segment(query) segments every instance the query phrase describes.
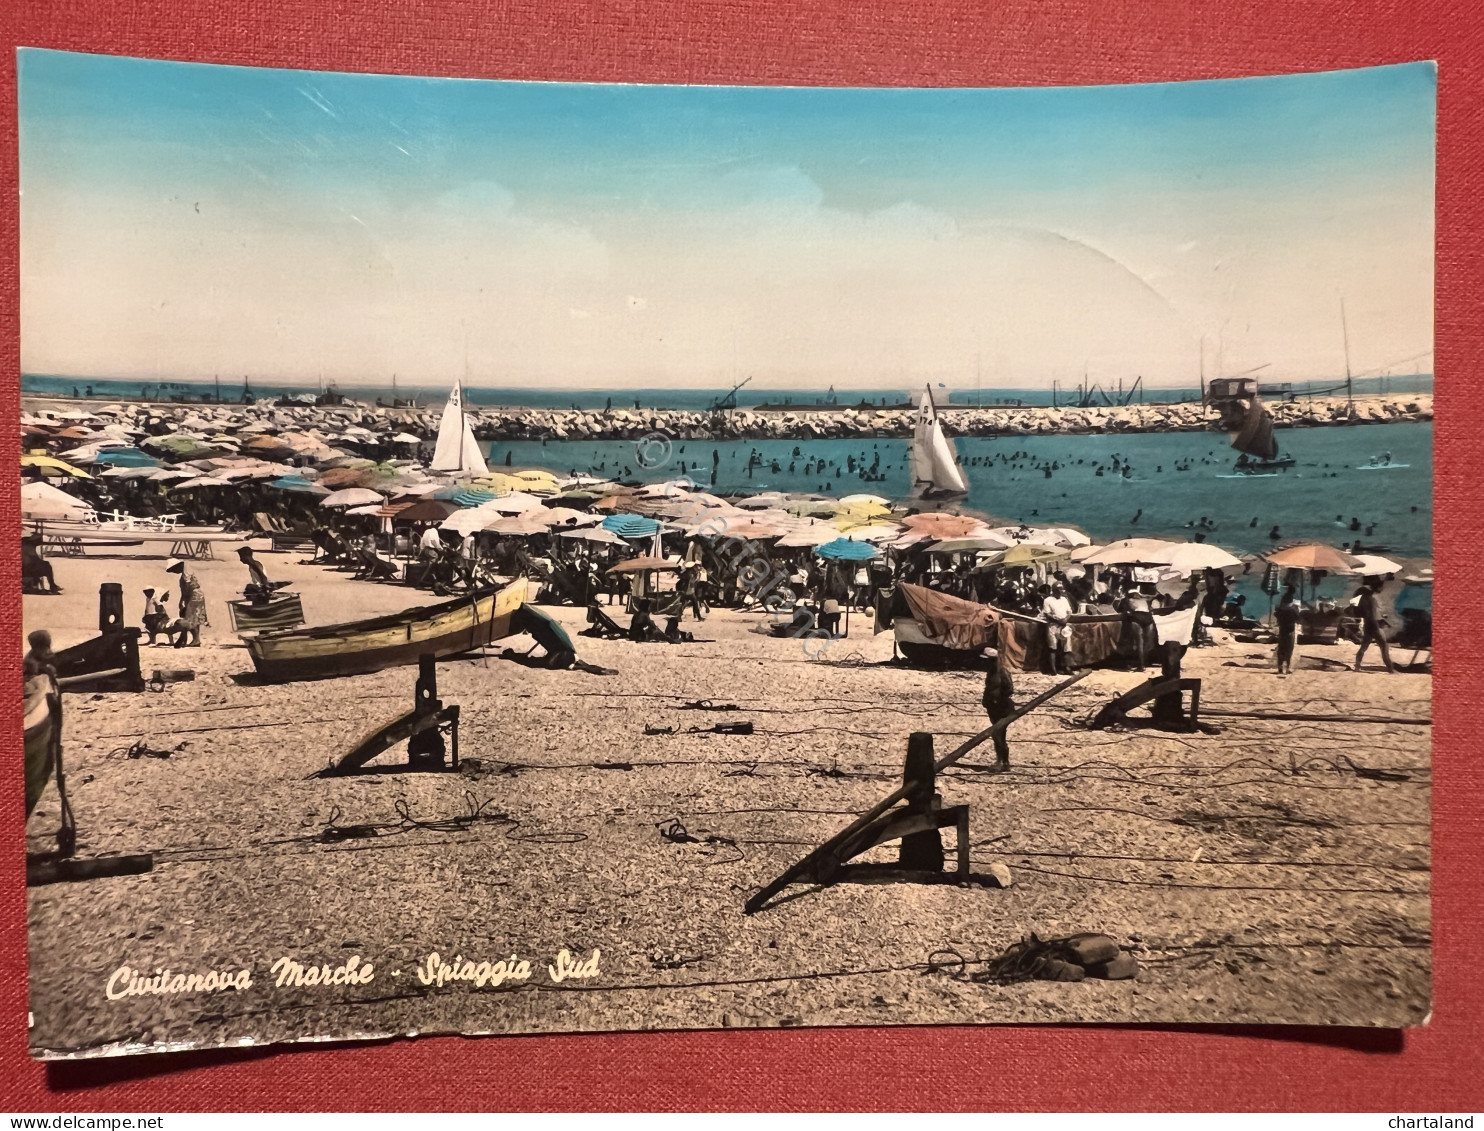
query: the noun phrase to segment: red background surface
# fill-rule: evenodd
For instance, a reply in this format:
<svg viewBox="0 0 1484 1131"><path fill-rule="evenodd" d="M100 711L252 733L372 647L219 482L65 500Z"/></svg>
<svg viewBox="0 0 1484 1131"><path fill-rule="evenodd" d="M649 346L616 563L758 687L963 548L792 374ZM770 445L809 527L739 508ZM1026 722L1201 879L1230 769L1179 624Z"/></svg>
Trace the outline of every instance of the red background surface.
<svg viewBox="0 0 1484 1131"><path fill-rule="evenodd" d="M14 45L225 63L495 78L769 84L992 85L1153 81L1340 68L1431 58L1440 61L1437 269L1437 672L1435 684L1435 1011L1430 1027L1405 1033L1287 1028L922 1028L669 1033L401 1041L388 1044L153 1056L45 1067L25 1056L25 922L18 693L1 723L0 827L0 1109L49 1111L781 1108L1455 1110L1478 1109L1484 962L1480 944L1481 774L1476 720L1484 604L1465 572L1481 534L1479 409L1469 407L1484 371L1480 310L1484 139L1484 17L1474 0L1368 3L1333 0L1032 0L975 4L958 0L827 2L670 0L350 3L345 0L25 0L0 14L7 27L0 85L0 421L19 412ZM19 603L14 583L0 586L4 639L19 641ZM19 649L0 646L5 685L19 688ZM15 467L16 434L1 430L0 466ZM18 577L17 539L3 541L4 577ZM18 524L16 495L0 491L0 523Z"/></svg>

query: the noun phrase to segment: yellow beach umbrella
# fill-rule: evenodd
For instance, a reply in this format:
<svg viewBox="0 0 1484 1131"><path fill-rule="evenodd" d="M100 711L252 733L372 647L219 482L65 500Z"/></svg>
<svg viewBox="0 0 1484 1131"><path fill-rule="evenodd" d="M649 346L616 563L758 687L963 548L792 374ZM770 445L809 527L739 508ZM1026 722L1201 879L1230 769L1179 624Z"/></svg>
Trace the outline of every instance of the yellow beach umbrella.
<svg viewBox="0 0 1484 1131"><path fill-rule="evenodd" d="M73 465L51 456L34 454L28 454L20 456L20 464L22 468L34 468L40 470L43 475L67 475L77 478L92 478L88 473Z"/></svg>

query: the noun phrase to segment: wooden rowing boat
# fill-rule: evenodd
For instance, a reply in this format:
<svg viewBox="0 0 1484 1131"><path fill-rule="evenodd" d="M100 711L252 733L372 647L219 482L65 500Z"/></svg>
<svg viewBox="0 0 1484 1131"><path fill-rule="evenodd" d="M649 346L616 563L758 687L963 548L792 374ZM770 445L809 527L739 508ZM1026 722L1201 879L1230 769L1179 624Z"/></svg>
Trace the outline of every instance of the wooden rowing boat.
<svg viewBox="0 0 1484 1131"><path fill-rule="evenodd" d="M257 672L272 683L366 673L393 666L416 663L422 654L444 657L470 651L510 635L510 616L528 597L527 582L523 577L502 588L485 588L440 604L409 609L397 614L360 621L244 635Z"/></svg>

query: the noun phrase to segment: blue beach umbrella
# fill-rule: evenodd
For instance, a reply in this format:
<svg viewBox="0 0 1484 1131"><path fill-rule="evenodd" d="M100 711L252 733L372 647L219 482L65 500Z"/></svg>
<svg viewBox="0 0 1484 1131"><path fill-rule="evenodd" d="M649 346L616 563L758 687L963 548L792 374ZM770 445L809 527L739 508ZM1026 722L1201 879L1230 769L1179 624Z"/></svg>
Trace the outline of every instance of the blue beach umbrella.
<svg viewBox="0 0 1484 1131"><path fill-rule="evenodd" d="M820 557L833 560L852 561L863 561L875 559L878 555L877 549L868 543L854 541L847 538L840 538L815 548L815 554Z"/></svg>
<svg viewBox="0 0 1484 1131"><path fill-rule="evenodd" d="M602 527L626 538L650 537L661 529L661 524L654 519L632 514L615 514L605 518L602 523Z"/></svg>

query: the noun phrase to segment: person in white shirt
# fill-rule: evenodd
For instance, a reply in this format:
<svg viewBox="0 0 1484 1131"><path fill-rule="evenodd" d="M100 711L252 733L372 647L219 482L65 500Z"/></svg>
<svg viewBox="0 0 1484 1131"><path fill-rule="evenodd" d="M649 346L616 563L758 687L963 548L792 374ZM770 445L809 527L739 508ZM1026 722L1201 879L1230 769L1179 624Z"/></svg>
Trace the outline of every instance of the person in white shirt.
<svg viewBox="0 0 1484 1131"><path fill-rule="evenodd" d="M419 556L424 560L433 560L441 556L443 549L443 544L436 526L430 525L423 533L419 542Z"/></svg>
<svg viewBox="0 0 1484 1131"><path fill-rule="evenodd" d="M1069 652L1071 635L1069 619L1072 614L1071 604L1065 593L1063 585L1058 582L1053 584L1051 593L1044 599L1041 612L1047 623L1047 641L1053 674L1068 674L1070 670Z"/></svg>

